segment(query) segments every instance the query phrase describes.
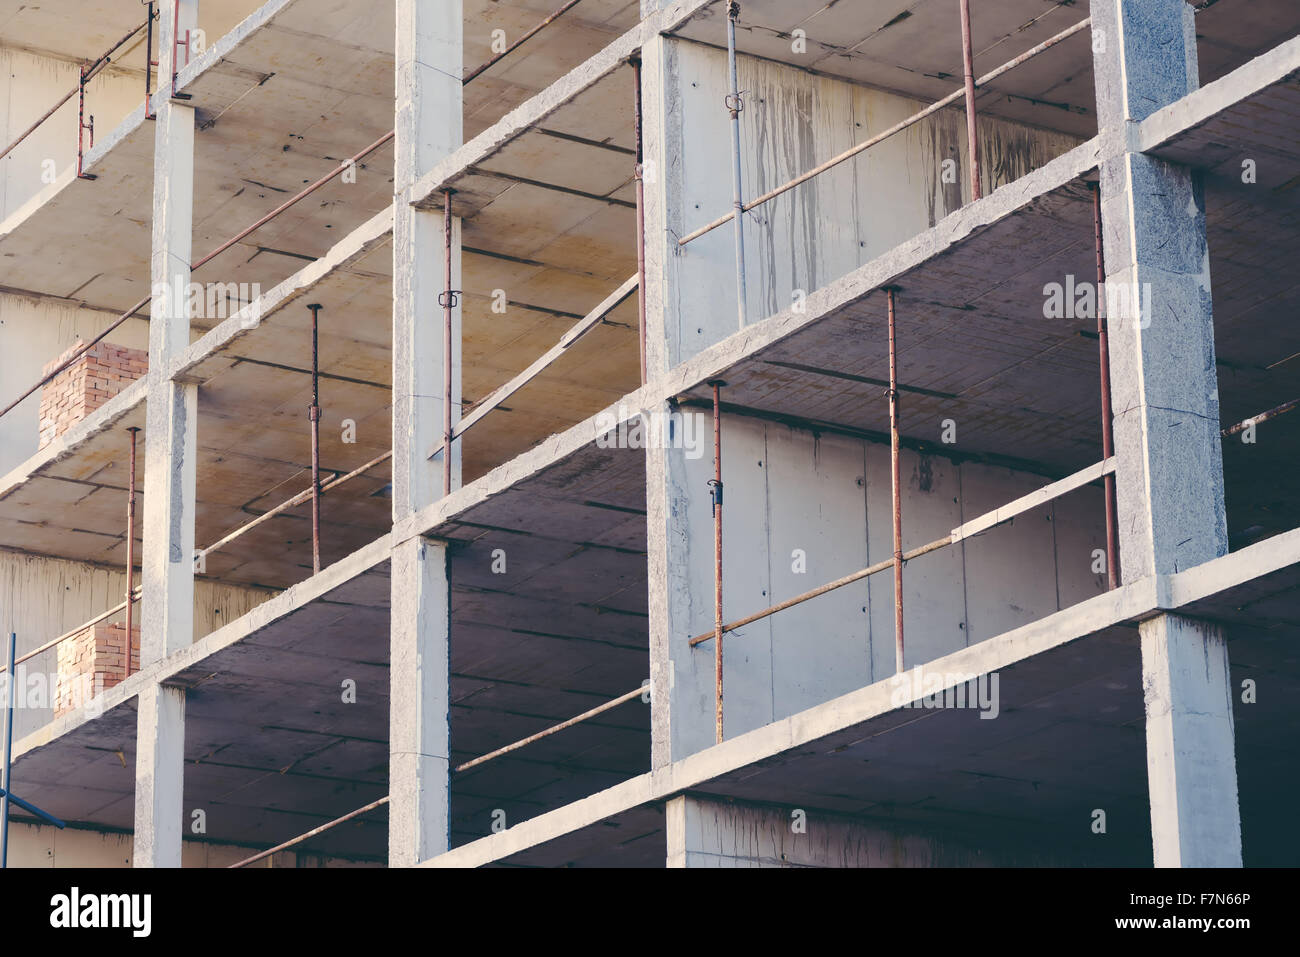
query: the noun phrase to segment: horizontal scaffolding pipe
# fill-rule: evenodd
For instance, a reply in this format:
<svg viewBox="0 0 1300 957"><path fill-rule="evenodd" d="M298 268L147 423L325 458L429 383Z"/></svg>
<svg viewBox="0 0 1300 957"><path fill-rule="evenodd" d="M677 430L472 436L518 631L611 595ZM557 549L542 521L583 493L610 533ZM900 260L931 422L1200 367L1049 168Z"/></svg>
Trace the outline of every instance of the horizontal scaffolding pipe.
<svg viewBox="0 0 1300 957"><path fill-rule="evenodd" d="M95 74L110 62L111 55L149 24L152 19L147 19L117 42L87 68L77 84L52 107L6 147L0 154L0 159L5 157L67 102L79 94L85 82L90 80Z"/></svg>
<svg viewBox="0 0 1300 957"><path fill-rule="evenodd" d="M17 658L14 664L19 664L31 659L64 641L105 620L127 609L128 602L124 601L75 628ZM139 601L142 593L142 586L136 586L133 591L133 601ZM8 669L0 664L0 673L4 673Z"/></svg>
<svg viewBox="0 0 1300 957"><path fill-rule="evenodd" d="M1109 459L1104 462L1095 464L979 517L955 529L948 535L903 554L901 559L906 562L943 548L1010 521L1021 514L1113 472L1115 468L1115 459ZM722 632L729 632L873 575L893 568L895 559L892 557L801 594L749 616L723 625ZM714 638L714 631L691 637L689 644L693 647Z"/></svg>
<svg viewBox="0 0 1300 957"><path fill-rule="evenodd" d="M108 327L49 372L20 396L8 404L0 413L1 418L18 405L71 366L110 334L151 302L151 296L141 300L111 323Z"/></svg>
<svg viewBox="0 0 1300 957"><path fill-rule="evenodd" d="M816 167L744 204L742 211L747 212L758 207L846 161L965 97L965 85L911 116ZM1091 18L1085 19L996 68L976 81L976 87L987 85L1010 70L1090 26ZM677 245L682 246L732 221L737 211L732 211L680 239Z"/></svg>
<svg viewBox="0 0 1300 957"><path fill-rule="evenodd" d="M353 166L363 158L381 147L394 138L396 132L390 131L370 145L343 162L337 167L234 236L200 259L191 264L191 270L197 270L228 249L293 206L304 198L313 193Z"/></svg>
<svg viewBox="0 0 1300 957"><path fill-rule="evenodd" d="M371 811L390 802L390 796L386 796L283 843L230 865L227 869L241 868L271 856L276 853L296 845L346 822Z"/></svg>
<svg viewBox="0 0 1300 957"><path fill-rule="evenodd" d="M458 766L454 768L454 773L460 773L517 750L537 741L603 713L646 693L646 688L641 686L599 706L570 719Z"/></svg>
<svg viewBox="0 0 1300 957"><path fill-rule="evenodd" d="M894 557L890 558L828 583L749 616L723 625L721 630L724 634L792 607L883 571L892 569L894 565ZM937 550L951 544L950 535L903 554L902 558L905 562ZM711 631L690 639L690 645L694 647L715 637L715 633Z"/></svg>
<svg viewBox="0 0 1300 957"><path fill-rule="evenodd" d="M200 550L197 557L203 558L273 517L310 500L313 495L313 488L308 488L238 528L205 549ZM378 456L352 471L341 476L336 472L330 481L321 485L320 494L330 491L363 474L392 458L391 450Z"/></svg>
<svg viewBox="0 0 1300 957"><path fill-rule="evenodd" d="M1221 431L1221 435L1227 437L1246 430L1252 426L1280 416L1300 407L1300 399L1295 399L1240 422Z"/></svg>
<svg viewBox="0 0 1300 957"><path fill-rule="evenodd" d="M638 286L638 276L633 276L564 334L559 342L520 373L485 397L476 404L472 411L459 420L452 429L452 440L463 435L467 430L535 378L580 339L602 322L610 312L628 298ZM442 451L445 443L441 440L426 456L431 459Z"/></svg>

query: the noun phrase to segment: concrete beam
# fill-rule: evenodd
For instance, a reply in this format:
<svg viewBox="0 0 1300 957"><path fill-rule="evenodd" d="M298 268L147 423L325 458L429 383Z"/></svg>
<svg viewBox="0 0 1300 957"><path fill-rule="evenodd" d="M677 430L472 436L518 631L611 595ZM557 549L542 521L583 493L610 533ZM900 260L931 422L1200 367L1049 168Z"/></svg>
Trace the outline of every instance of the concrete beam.
<svg viewBox="0 0 1300 957"><path fill-rule="evenodd" d="M1166 614L1140 623L1146 722L1147 763L1155 867L1242 867L1242 849L1236 768L1232 686L1226 642L1221 628L1176 614Z"/></svg>
<svg viewBox="0 0 1300 957"><path fill-rule="evenodd" d="M194 541L198 410L197 386L173 380L165 374L172 357L188 346L190 319L188 305L193 209L195 111L179 101L161 100L157 106L154 175L152 281L144 486L150 490L144 502L140 664L153 663L193 643ZM140 694L137 741L134 867L180 867L184 753L185 691L149 683ZM174 22L181 31L197 27L198 0L171 0L160 5L160 77L172 74Z"/></svg>

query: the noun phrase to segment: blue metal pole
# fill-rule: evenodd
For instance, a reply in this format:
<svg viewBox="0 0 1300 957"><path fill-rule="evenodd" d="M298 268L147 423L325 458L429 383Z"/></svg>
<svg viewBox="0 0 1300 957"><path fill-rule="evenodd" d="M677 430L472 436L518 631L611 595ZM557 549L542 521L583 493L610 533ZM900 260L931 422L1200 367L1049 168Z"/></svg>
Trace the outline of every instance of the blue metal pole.
<svg viewBox="0 0 1300 957"><path fill-rule="evenodd" d="M0 862L0 868L7 868L8 825L9 821L11 757L13 722L13 709L15 690L15 663L16 633L11 632L8 643L6 681L7 685L5 735L3 754L3 795L0 799Z"/></svg>

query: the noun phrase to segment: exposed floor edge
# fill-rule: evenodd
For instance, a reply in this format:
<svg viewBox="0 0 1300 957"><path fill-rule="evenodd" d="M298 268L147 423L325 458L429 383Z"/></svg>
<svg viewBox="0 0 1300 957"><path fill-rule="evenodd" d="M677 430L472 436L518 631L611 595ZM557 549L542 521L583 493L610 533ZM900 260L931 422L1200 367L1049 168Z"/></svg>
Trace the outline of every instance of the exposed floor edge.
<svg viewBox="0 0 1300 957"><path fill-rule="evenodd" d="M39 471L74 453L83 443L113 427L144 402L147 396L149 378L145 377L137 380L39 451L0 479L0 501L8 497Z"/></svg>
<svg viewBox="0 0 1300 957"><path fill-rule="evenodd" d="M54 182L46 186L14 210L0 225L0 240L16 232L43 207L61 193L78 182L75 156L72 163L60 173ZM145 122L143 102L125 117L111 133L96 146L88 150L83 157L83 174L93 174L94 166L101 161L117 146L124 141ZM34 290L32 295L49 295Z"/></svg>
<svg viewBox="0 0 1300 957"><path fill-rule="evenodd" d="M1159 148L1179 136L1207 122L1223 111L1278 82L1300 69L1300 35L1259 56L1235 70L1154 113L1138 125L1137 138L1138 149L1145 152Z"/></svg>
<svg viewBox="0 0 1300 957"><path fill-rule="evenodd" d="M286 306L337 271L361 259L391 235L393 207L389 206L359 226L338 242L321 258L316 260L243 307L208 332L172 361L168 371L170 378L182 378L206 360L217 356L221 350L258 327L264 319Z"/></svg>
<svg viewBox="0 0 1300 957"><path fill-rule="evenodd" d="M405 198L415 206L423 208L441 208L441 203L434 201L436 194L452 179L496 154L514 139L531 129L616 69L653 37L677 28L716 0L677 0L671 6L649 16L590 58L508 113L497 122L437 164L409 189Z"/></svg>
<svg viewBox="0 0 1300 957"><path fill-rule="evenodd" d="M14 752L14 761L120 706L154 683L168 684L175 676L215 653L236 644L308 605L374 567L388 560L390 553L390 537L385 535L305 580L289 588L240 617L166 658L149 664L97 697L90 706L81 708L56 719L18 742Z"/></svg>
<svg viewBox="0 0 1300 957"><path fill-rule="evenodd" d="M392 533L394 546L420 535L436 535L437 527L495 496L510 490L522 480L576 452L651 406L650 398L658 396L651 383L564 431L550 436L542 442L406 519L395 524Z"/></svg>
<svg viewBox="0 0 1300 957"><path fill-rule="evenodd" d="M1161 607L1170 610L1180 608L1300 562L1300 527L1274 536L1168 577Z"/></svg>
<svg viewBox="0 0 1300 957"><path fill-rule="evenodd" d="M177 72L176 89L182 91L197 78L219 63L253 33L267 25L299 0L270 0L253 12L208 48L196 59ZM153 94L155 103L161 98L168 85L160 79L160 89ZM201 105L188 101L186 105Z"/></svg>

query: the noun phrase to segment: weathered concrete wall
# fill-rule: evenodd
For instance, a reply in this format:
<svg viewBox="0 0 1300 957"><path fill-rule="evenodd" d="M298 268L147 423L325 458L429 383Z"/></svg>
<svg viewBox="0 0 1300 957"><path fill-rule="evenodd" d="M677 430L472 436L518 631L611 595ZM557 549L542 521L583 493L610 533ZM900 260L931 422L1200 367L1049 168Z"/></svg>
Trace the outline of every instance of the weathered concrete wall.
<svg viewBox="0 0 1300 957"><path fill-rule="evenodd" d="M6 405L42 377L43 366L66 351L79 337L87 342L117 318L117 314L80 307L74 303L42 298L0 293L0 407ZM39 450L39 390L0 420L0 476L19 465ZM129 320L116 330L108 341L132 348L146 348L148 343L147 319Z"/></svg>
<svg viewBox="0 0 1300 957"><path fill-rule="evenodd" d="M18 656L68 631L122 601L126 587L125 572L82 563L0 550L0 636L16 632ZM271 590L229 585L201 579L196 583L194 636L195 640L239 617L277 593ZM57 673L57 649L50 649L18 667L21 693L26 682L27 694L19 696L24 705L16 711L15 740L45 725L52 717L54 678ZM47 689L44 697L38 685Z"/></svg>
<svg viewBox="0 0 1300 957"><path fill-rule="evenodd" d="M133 851L133 838L131 834L72 828L59 830L51 826L12 821L10 827L9 867L38 868L67 867L130 867ZM227 844L187 841L183 843L183 867L214 868L226 867L256 853L251 849ZM353 867L376 867L381 865L286 850L250 866L284 868Z"/></svg>
<svg viewBox="0 0 1300 957"><path fill-rule="evenodd" d="M963 112L951 109L918 124L746 215L747 317L751 323L791 306L797 289L807 294L928 228L962 205L965 191L966 147ZM764 60L741 57L738 65L740 89L747 91L741 125L743 197L748 201L908 117L926 104ZM653 128L663 123L663 171L670 253L680 237L730 211L732 188L729 118L722 101L728 90L725 51L675 39L664 43L667 75L678 87L666 91L659 116L649 118ZM674 365L737 329L733 224L728 223L668 257L668 359ZM1040 166L1078 144L1071 136L1026 128L990 117L981 120L981 165L985 193Z"/></svg>
<svg viewBox="0 0 1300 957"><path fill-rule="evenodd" d="M892 517L889 451L885 445L838 435L821 435L747 417L722 416L724 502L723 565L724 619L732 621L882 560L892 555ZM907 563L904 570L906 664L909 668L1027 623L1105 590L1105 575L1093 573L1094 550L1105 548L1101 489L1089 487L1020 516L1013 523ZM894 674L893 580L886 571L744 627L724 638L725 733L730 738ZM713 630L714 558L709 480L714 472L710 450L693 459L684 451L668 451L670 520L668 588L672 758L677 759L714 743L714 655L712 641L690 649L688 638ZM958 525L1048 483L1051 479L975 462L960 462L906 450L902 452L904 549L939 539Z"/></svg>
<svg viewBox="0 0 1300 957"><path fill-rule="evenodd" d="M668 802L665 811L667 834L667 867L719 867L774 868L824 867L861 868L933 867L1077 866L1082 862L1077 850L1054 854L1050 847L1032 846L1003 833L991 833L978 842L966 836L925 831L916 827L792 808L748 804L686 794Z"/></svg>

